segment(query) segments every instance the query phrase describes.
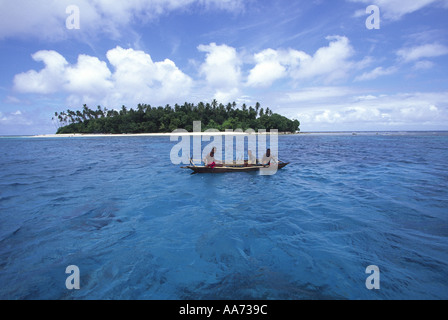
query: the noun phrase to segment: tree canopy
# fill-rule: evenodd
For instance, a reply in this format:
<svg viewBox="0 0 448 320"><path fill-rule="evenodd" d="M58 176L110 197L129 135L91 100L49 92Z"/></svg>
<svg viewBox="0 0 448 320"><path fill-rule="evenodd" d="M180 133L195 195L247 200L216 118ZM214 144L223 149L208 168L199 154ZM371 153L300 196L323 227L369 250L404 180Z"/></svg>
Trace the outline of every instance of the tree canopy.
<svg viewBox="0 0 448 320"><path fill-rule="evenodd" d="M95 109L91 109L85 104L81 110L73 111L69 109L60 113L56 112L52 120L58 128L56 134L83 133L113 134L132 133L168 133L180 128L193 132L193 121L202 121L202 130L215 129L222 131L229 129L239 129L246 130L250 128L255 130L264 129L268 130L276 129L280 132L294 132L299 131L300 121L292 120L273 112L269 108L263 109L258 102L254 107L243 104L239 109L235 102L224 105L214 100L210 103L199 102L198 104L186 103L182 105L152 107L146 104L138 104L137 109L128 108L123 105L120 110L109 110L100 106Z"/></svg>

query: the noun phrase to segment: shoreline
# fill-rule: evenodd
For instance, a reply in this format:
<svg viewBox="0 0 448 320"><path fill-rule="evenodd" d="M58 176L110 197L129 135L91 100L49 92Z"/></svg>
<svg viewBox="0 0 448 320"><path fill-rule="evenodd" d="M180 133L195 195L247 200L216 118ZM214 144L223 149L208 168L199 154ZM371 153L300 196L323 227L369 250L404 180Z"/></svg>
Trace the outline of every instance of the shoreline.
<svg viewBox="0 0 448 320"><path fill-rule="evenodd" d="M231 132L200 132L158 133L146 133L124 134L84 134L80 133L74 134L42 134L34 135L12 136L1 136L1 138L19 138L17 137L26 138L91 138L114 137L160 137L183 136L207 136L220 135L224 136L229 135L269 135L269 132L263 133L253 132L255 133L235 132ZM312 136L316 135L319 136L329 135L327 136L346 135L354 136L361 135L377 135L381 136L388 135L411 135L415 134L419 135L424 134L444 134L448 135L448 131L442 130L435 130L433 131L323 131L291 133L283 132L278 133L279 136Z"/></svg>
<svg viewBox="0 0 448 320"><path fill-rule="evenodd" d="M257 133L235 132L185 132L173 133L175 132L167 133L147 133L125 134L82 134L78 133L74 134L48 134L28 136L31 138L66 138L89 137L133 137L159 137L182 136L200 136L207 135L205 136L224 135L222 136L229 135L269 135L269 132L263 133ZM278 135L298 135L298 133L278 133Z"/></svg>

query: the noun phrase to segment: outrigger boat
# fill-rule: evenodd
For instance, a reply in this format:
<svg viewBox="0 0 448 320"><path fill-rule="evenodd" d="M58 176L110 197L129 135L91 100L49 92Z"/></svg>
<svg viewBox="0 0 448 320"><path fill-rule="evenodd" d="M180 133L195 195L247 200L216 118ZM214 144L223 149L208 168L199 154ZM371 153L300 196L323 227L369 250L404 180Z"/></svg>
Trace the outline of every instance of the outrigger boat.
<svg viewBox="0 0 448 320"><path fill-rule="evenodd" d="M257 164L253 165L241 164L240 165L236 164L225 164L221 166L216 166L212 168L209 166L196 166L191 160L190 163L191 165L180 168L186 169L190 169L194 172L191 174L202 173L215 173L238 172L252 172L260 170L262 168L268 168L268 165ZM289 162L278 161L278 169L282 168L289 164Z"/></svg>

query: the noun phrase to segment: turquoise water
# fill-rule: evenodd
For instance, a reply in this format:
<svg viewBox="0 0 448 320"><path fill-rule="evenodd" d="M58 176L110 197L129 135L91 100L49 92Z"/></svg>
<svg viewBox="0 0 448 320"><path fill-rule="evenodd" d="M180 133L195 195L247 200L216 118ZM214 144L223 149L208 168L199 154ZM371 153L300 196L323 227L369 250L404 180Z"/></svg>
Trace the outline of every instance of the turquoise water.
<svg viewBox="0 0 448 320"><path fill-rule="evenodd" d="M0 138L0 299L448 299L448 133L404 133L399 134L317 135L279 136L279 157L291 164L272 176L261 176L255 173L236 173L216 175L194 175L170 163L170 150L176 144L163 137L58 138L54 139ZM77 265L80 271L80 290L68 290L65 285L68 265ZM380 290L368 290L365 285L368 265L377 265L380 271Z"/></svg>

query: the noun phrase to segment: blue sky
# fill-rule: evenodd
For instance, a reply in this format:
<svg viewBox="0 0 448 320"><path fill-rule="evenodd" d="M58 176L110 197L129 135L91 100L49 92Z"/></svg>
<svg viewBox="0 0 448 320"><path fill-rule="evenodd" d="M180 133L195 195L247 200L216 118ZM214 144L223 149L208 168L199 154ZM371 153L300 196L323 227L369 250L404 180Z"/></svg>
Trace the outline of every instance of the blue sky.
<svg viewBox="0 0 448 320"><path fill-rule="evenodd" d="M50 119L55 111L80 109L84 103L92 107L99 105L109 108L136 107L139 102L155 106L179 103L217 100L225 104L232 101L254 105L258 102L276 112L301 121L301 131L410 130L448 130L448 0L316 0L312 1L208 0L139 0L118 1L96 0L0 0L0 135L55 133L56 128ZM372 13L365 9L374 4L379 10L379 29L368 29L365 24ZM79 8L79 29L67 29L67 20L74 11L66 10L71 4Z"/></svg>

